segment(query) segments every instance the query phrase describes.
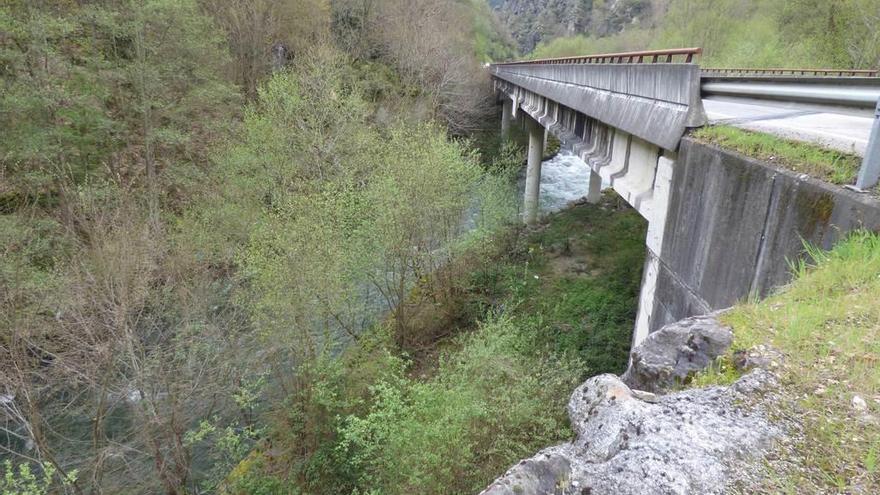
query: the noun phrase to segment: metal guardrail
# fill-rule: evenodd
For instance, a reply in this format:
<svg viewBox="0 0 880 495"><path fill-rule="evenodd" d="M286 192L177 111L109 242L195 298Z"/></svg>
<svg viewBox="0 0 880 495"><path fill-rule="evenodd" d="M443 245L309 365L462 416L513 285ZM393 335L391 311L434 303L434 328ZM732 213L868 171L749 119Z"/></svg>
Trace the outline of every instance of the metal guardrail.
<svg viewBox="0 0 880 495"><path fill-rule="evenodd" d="M515 65L538 64L573 64L612 63L616 64L639 63L673 63L677 62L692 63L695 57L702 53L702 48L684 48L680 49L657 50L603 54L531 60L506 62L492 65Z"/></svg>
<svg viewBox="0 0 880 495"><path fill-rule="evenodd" d="M722 96L769 100L781 102L796 102L872 110L880 97L880 77L849 76L845 77L836 76L810 77L754 75L746 76L716 75L717 73L702 69L701 84L702 93L707 96Z"/></svg>
<svg viewBox="0 0 880 495"><path fill-rule="evenodd" d="M880 182L880 76L880 72L869 70L789 70L784 75L780 69L759 70L702 69L701 90L704 96L718 96L776 101L782 103L804 103L812 106L843 107L860 111L874 109L874 120L862 164L855 187L862 190L873 188ZM835 108L828 108L833 113Z"/></svg>
<svg viewBox="0 0 880 495"><path fill-rule="evenodd" d="M880 70L862 69L806 69L776 68L702 68L703 74L738 76L826 76L831 77L835 76L840 77L880 77Z"/></svg>

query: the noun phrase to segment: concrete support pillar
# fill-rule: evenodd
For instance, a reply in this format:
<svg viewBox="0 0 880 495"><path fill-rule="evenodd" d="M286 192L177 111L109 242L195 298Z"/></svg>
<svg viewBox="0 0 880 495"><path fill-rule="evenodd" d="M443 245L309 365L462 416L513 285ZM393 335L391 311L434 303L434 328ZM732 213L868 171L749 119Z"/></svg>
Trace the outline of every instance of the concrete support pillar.
<svg viewBox="0 0 880 495"><path fill-rule="evenodd" d="M601 193L602 179L600 175L591 169L589 180L588 189L588 193L586 197L587 202L594 204L600 203L601 199Z"/></svg>
<svg viewBox="0 0 880 495"><path fill-rule="evenodd" d="M529 143L524 202L524 220L526 224L531 225L537 223L542 159L543 157L543 142L544 134L542 126L531 118L524 116L529 137Z"/></svg>
<svg viewBox="0 0 880 495"><path fill-rule="evenodd" d="M663 156L659 157L656 170L650 215L648 219L649 223L646 240L647 253L640 293L638 311L633 335L632 348L634 348L648 336L652 328L659 304L656 300L659 280L661 269L661 257L664 253L663 245L665 229L671 195L674 167L678 154L670 152L664 152Z"/></svg>
<svg viewBox="0 0 880 495"><path fill-rule="evenodd" d="M632 341L631 348L635 348L649 335L651 327L651 322L655 309L655 300L659 277L659 273L661 268L659 258L649 248L647 251L647 258L644 267L639 299L638 311Z"/></svg>
<svg viewBox="0 0 880 495"><path fill-rule="evenodd" d="M512 113L512 102L509 98L505 98L503 102L502 110L501 125L501 136L502 140L508 140L510 133L511 120L513 116Z"/></svg>

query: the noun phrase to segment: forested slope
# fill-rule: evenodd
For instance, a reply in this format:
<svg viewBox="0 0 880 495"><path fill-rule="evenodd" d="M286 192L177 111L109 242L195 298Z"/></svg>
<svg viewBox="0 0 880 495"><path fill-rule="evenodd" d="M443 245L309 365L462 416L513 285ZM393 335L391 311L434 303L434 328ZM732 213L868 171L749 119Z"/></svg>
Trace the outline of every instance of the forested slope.
<svg viewBox="0 0 880 495"><path fill-rule="evenodd" d="M523 53L537 58L650 49L698 46L704 49L703 64L708 66L874 68L880 65L880 7L875 0L618 0L574 1L542 0L531 2L512 0L498 0L491 2L507 28L517 40Z"/></svg>
<svg viewBox="0 0 880 495"><path fill-rule="evenodd" d="M409 307L399 304L419 278L443 265L461 244L485 237L512 216L509 175L491 172L467 138L482 130L492 107L482 60L506 46L484 4L447 1L201 0L95 1L87 2L12 0L0 5L0 389L0 493L211 493L266 432L273 418L292 417L300 394L321 393L320 359L337 355L365 329L385 320L406 329ZM296 445L304 459L319 449L315 442Z"/></svg>

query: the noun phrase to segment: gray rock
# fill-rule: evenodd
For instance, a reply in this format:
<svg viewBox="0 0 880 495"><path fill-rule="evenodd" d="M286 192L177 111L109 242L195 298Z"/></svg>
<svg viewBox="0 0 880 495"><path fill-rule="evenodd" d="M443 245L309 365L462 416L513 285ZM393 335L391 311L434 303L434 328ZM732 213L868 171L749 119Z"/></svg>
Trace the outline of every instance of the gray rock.
<svg viewBox="0 0 880 495"><path fill-rule="evenodd" d="M568 454L555 447L541 452L534 457L521 462L509 470L507 474L497 480L482 493L487 494L523 495L528 494L557 495L564 495L565 489L571 485L571 467Z"/></svg>
<svg viewBox="0 0 880 495"><path fill-rule="evenodd" d="M614 375L602 375L591 378L574 392L569 403L569 413L576 436L575 441L546 449L534 457L516 465L484 491L483 495L592 494L639 495L662 494L721 494L740 471L754 475L760 459L782 433L780 429L770 423L758 406L741 406L743 393L773 385L766 372L758 369L756 378L748 375L741 379L743 386L719 387L689 390L658 397L654 404L635 398L629 387Z"/></svg>
<svg viewBox="0 0 880 495"><path fill-rule="evenodd" d="M741 371L749 371L756 368L773 370L779 367L784 361L785 357L783 353L769 346L761 344L753 347L747 350L741 350L734 353L733 360L735 366Z"/></svg>
<svg viewBox="0 0 880 495"><path fill-rule="evenodd" d="M659 401L658 395L654 394L654 393L637 390L633 389L631 392L634 397L640 400L651 403L655 403Z"/></svg>
<svg viewBox="0 0 880 495"><path fill-rule="evenodd" d="M778 387L778 381L775 374L762 368L758 368L737 380L730 388L732 392L738 394L744 399L753 398L765 394L765 393Z"/></svg>
<svg viewBox="0 0 880 495"><path fill-rule="evenodd" d="M623 376L623 381L632 388L652 392L661 392L683 381L694 372L704 369L717 357L723 354L731 346L733 335L730 328L722 324L712 315L689 318L666 326L651 334L631 352L632 363Z"/></svg>

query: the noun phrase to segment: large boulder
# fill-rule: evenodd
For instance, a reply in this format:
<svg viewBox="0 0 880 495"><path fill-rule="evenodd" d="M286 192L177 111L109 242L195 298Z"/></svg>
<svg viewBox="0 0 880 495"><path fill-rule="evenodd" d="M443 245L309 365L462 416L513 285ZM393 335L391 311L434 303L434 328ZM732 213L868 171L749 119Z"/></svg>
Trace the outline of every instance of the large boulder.
<svg viewBox="0 0 880 495"><path fill-rule="evenodd" d="M621 378L607 374L590 378L571 395L568 411L576 437L574 441L551 447L516 465L484 491L482 495L579 495L722 494L733 484L760 479L765 455L784 434L783 429L768 420L764 405L777 397L778 385L772 372L758 367L728 387L718 386L661 394L687 380L690 375L705 368L731 346L733 333L712 315L684 319L652 334L632 352L631 366Z"/></svg>
<svg viewBox="0 0 880 495"><path fill-rule="evenodd" d="M751 400L776 386L774 376L763 370L756 370L731 386L688 390L657 397L650 402L643 401L622 381L614 375L602 375L591 378L575 391L569 403L569 414L577 435L574 441L546 449L534 457L516 465L484 491L484 495L590 494L639 495L662 494L721 494L736 479L753 476L761 458L781 433L764 415L761 408Z"/></svg>
<svg viewBox="0 0 880 495"><path fill-rule="evenodd" d="M622 377L624 382L634 389L652 392L662 392L685 381L693 373L704 369L717 357L725 353L733 341L733 335L731 329L719 322L713 314L688 318L666 326L648 336L642 343L632 350L630 366Z"/></svg>

